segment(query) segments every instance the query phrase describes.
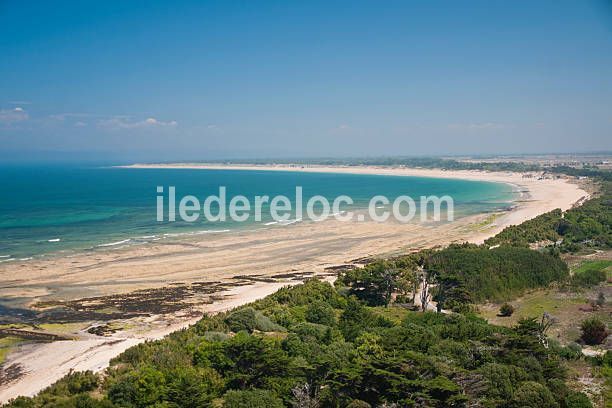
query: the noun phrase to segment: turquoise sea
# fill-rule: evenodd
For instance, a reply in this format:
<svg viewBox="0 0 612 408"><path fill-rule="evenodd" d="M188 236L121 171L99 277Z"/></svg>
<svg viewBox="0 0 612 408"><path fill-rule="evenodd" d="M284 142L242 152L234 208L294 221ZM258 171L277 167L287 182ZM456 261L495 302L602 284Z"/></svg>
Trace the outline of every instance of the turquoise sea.
<svg viewBox="0 0 612 408"><path fill-rule="evenodd" d="M188 194L196 196L202 203L207 195L218 194L219 186L226 186L228 200L235 195L243 195L252 200L255 195L286 195L293 200L296 186L303 186L304 204L312 195L321 195L332 200L342 193L353 198L354 205L342 209L353 210L366 209L371 196L384 195L391 200L400 195L408 195L416 199L422 195L450 195L455 201L455 217L509 208L515 193L510 185L496 183L412 177L292 172L233 170L140 169L74 165L48 165L43 166L0 166L0 263L33 257L70 253L74 251L96 251L169 239L178 239L195 234L212 234L229 233L247 228L253 230L261 228L290 228L292 225L273 224L265 205L262 220L258 223L252 217L246 222L157 222L156 217L157 186L175 186L178 198Z"/></svg>

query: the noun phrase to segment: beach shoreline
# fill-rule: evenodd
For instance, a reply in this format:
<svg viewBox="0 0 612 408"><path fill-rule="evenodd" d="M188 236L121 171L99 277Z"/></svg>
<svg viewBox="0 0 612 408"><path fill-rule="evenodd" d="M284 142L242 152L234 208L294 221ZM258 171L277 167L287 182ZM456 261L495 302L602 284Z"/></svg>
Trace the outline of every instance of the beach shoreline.
<svg viewBox="0 0 612 408"><path fill-rule="evenodd" d="M574 182L575 178L564 176L550 177L541 179L537 176L543 172L524 172L469 170L456 170L413 168L402 166L377 166L369 165L343 166L288 164L228 164L206 163L138 163L133 165L115 166L119 168L146 169L191 169L216 170L271 171L286 171L316 173L334 173L380 175L469 180L501 183L513 186L519 192L525 195L529 202L519 206L512 211L513 215L497 222L499 227L493 235L510 225L515 225L554 209L559 208L564 211L587 199L591 196ZM487 238L475 237L474 243L481 243ZM524 196L521 201L526 201Z"/></svg>
<svg viewBox="0 0 612 408"><path fill-rule="evenodd" d="M137 164L123 168L146 169L153 168L320 172L464 179L512 184L524 195L511 210L500 213L468 216L454 222L437 225L358 223L329 220L318 223L300 223L284 228L268 228L253 235L247 231L213 237L195 238L190 242L159 243L99 253L82 254L66 258L40 259L0 267L0 275L5 283L0 290L0 296L31 299L31 305L43 299L72 299L88 296L106 296L200 281L218 282L244 275L263 277L293 273L308 272L316 276L335 266L350 263L358 263L358 259L406 252L467 241L480 244L503 229L557 208L565 210L589 197L588 193L567 177L539 180L520 173L472 171L454 171L366 166L272 166L197 164ZM19 395L32 395L63 376L70 370L101 370L108 365L109 360L131 346L147 340L156 339L194 323L201 317L176 314L156 317L155 329L139 332L134 330L122 331L100 339L80 333L79 340L55 342L24 349L10 355L5 365L20 364L25 372L19 380L0 386L0 403ZM296 280L282 282L262 281L230 289L220 298L198 310L198 314L219 312L265 297L284 285L300 283Z"/></svg>

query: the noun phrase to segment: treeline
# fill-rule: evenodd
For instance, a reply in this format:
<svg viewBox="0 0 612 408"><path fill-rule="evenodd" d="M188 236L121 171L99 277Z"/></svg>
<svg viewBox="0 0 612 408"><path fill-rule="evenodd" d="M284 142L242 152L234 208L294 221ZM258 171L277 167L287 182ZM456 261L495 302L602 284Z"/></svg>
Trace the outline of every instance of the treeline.
<svg viewBox="0 0 612 408"><path fill-rule="evenodd" d="M544 166L539 164L516 161L508 161L486 162L474 160L468 161L436 157L416 157L393 156L389 157L377 157L365 158L361 157L337 158L310 158L306 159L294 158L214 160L212 162L231 164L256 164L260 165L273 164L281 164L339 166L401 166L417 168L455 170L509 171L516 172L545 172L557 174L563 174L576 177L584 177L597 178L608 181L612 181L612 172L599 169L596 165L584 165L580 167L573 167L564 165Z"/></svg>
<svg viewBox="0 0 612 408"><path fill-rule="evenodd" d="M586 395L571 390L566 384L567 374L565 359L575 358L575 353L554 343L546 347L542 340L547 326L533 319L523 320L513 329L491 326L481 319L470 315L411 312L404 308L368 307L351 295L343 295L328 283L311 280L302 285L284 289L253 304L203 319L191 328L177 332L160 341L148 342L131 348L113 360L104 376L90 373L72 373L33 398L19 397L7 406L16 407L280 407L438 407L567 408L592 407Z"/></svg>
<svg viewBox="0 0 612 408"><path fill-rule="evenodd" d="M601 185L600 195L585 202L580 206L571 209L563 213L558 209L542 215L518 225L507 227L497 235L485 241L486 244L492 246L496 245L527 246L531 243L536 243L544 241L561 241L559 248L562 252L576 252L585 248L612 248L612 182L603 181Z"/></svg>
<svg viewBox="0 0 612 408"><path fill-rule="evenodd" d="M515 298L523 294L526 290L548 286L554 282L566 282L569 277L568 266L557 255L525 248L506 246L490 249L486 246L480 246L472 244L454 244L442 250L425 250L417 253L385 260L376 261L364 267L343 272L335 283L338 287L371 306L385 306L391 303L412 304L421 302L428 296L437 303L439 310L446 309L462 312L470 310L470 305L484 301L501 302ZM425 286L431 287L430 294L424 293Z"/></svg>
<svg viewBox="0 0 612 408"><path fill-rule="evenodd" d="M487 301L500 302L512 299L522 295L525 290L549 286L553 282L559 282L564 280L570 275L567 266L559 257L546 253L518 247L500 247L489 250L485 247L472 245L453 245L431 255L427 260L426 267L440 275L439 280L444 281L450 279L458 280L475 302Z"/></svg>
<svg viewBox="0 0 612 408"><path fill-rule="evenodd" d="M535 171L539 171L543 168L536 164L531 164L519 162L473 162L463 161L433 157L377 157L375 158L346 158L340 159L336 158L284 159L220 160L216 162L231 164L281 164L339 166L361 166L365 165L376 166L400 166L431 169L460 170L508 171L522 172Z"/></svg>
<svg viewBox="0 0 612 408"><path fill-rule="evenodd" d="M608 171L602 170L595 166L584 166L580 168L567 166L554 166L545 170L555 173L562 174L577 177L588 177L594 179L598 179L604 181L612 181L612 172Z"/></svg>
<svg viewBox="0 0 612 408"><path fill-rule="evenodd" d="M542 214L532 219L517 225L512 225L507 227L495 236L485 240L485 244L490 246L501 245L500 244L523 247L528 247L530 243L549 241L555 242L560 239L559 231L559 226L563 215L561 209L556 209L550 212Z"/></svg>
<svg viewBox="0 0 612 408"><path fill-rule="evenodd" d="M571 209L565 212L563 219L559 225L558 231L560 235L564 237L564 241L567 240L566 247L568 251L575 251L583 247L593 247L612 248L612 182L606 181L601 184L600 196L592 199L588 200L580 206Z"/></svg>

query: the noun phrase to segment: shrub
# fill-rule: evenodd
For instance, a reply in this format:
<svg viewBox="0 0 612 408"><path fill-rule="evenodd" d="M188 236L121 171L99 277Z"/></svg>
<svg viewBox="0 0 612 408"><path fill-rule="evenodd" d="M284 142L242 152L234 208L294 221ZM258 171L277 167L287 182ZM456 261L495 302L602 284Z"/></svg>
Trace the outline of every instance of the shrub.
<svg viewBox="0 0 612 408"><path fill-rule="evenodd" d="M220 375L213 368L203 368L181 367L171 371L166 374L167 390L164 400L173 404L170 406L185 407L193 407L208 406L214 395L217 395L223 388L224 383Z"/></svg>
<svg viewBox="0 0 612 408"><path fill-rule="evenodd" d="M263 407L270 408L284 408L283 401L270 391L259 389L251 389L253 390L229 391L224 395L224 399L223 408L259 408Z"/></svg>
<svg viewBox="0 0 612 408"><path fill-rule="evenodd" d="M251 332L255 329L256 325L256 311L250 307L246 307L235 311L231 313L226 317L224 321L228 326L231 331L235 332L244 331Z"/></svg>
<svg viewBox="0 0 612 408"><path fill-rule="evenodd" d="M57 396L62 395L75 395L92 391L98 387L99 383L99 376L91 371L86 371L82 372L71 372L61 379L52 385L46 390L43 393L47 395L53 395Z"/></svg>
<svg viewBox="0 0 612 408"><path fill-rule="evenodd" d="M486 394L490 397L504 400L509 399L512 395L516 384L527 379L528 378L528 374L525 370L515 366L509 365L504 365L496 363L487 363L479 369L479 373L484 377L486 386Z"/></svg>
<svg viewBox="0 0 612 408"><path fill-rule="evenodd" d="M570 392L566 397L564 402L566 407L571 408L592 408L593 406L588 397L584 393L576 392Z"/></svg>
<svg viewBox="0 0 612 408"><path fill-rule="evenodd" d="M314 323L309 323L305 322L296 325L292 327L292 332L296 333L300 338L304 339L311 338L315 339L320 342L325 342L331 340L331 327Z"/></svg>
<svg viewBox="0 0 612 408"><path fill-rule="evenodd" d="M572 277L572 282L574 286L581 287L590 287L595 286L606 280L606 273L604 270L594 269L589 268L579 273L574 274Z"/></svg>
<svg viewBox="0 0 612 408"><path fill-rule="evenodd" d="M539 383L531 381L527 381L522 384L515 392L509 404L511 407L522 408L556 408L558 406L550 390L543 385Z"/></svg>
<svg viewBox="0 0 612 408"><path fill-rule="evenodd" d="M33 399L27 397L19 396L19 397L9 400L7 404L12 408L34 408L36 407L35 403Z"/></svg>
<svg viewBox="0 0 612 408"><path fill-rule="evenodd" d="M348 408L371 408L371 405L365 401L359 400L355 399L357 400L353 400L345 407Z"/></svg>
<svg viewBox="0 0 612 408"><path fill-rule="evenodd" d="M328 304L324 302L320 301L316 301L309 305L306 311L306 319L308 322L330 326L335 326L336 320L334 309Z"/></svg>
<svg viewBox="0 0 612 408"><path fill-rule="evenodd" d="M264 316L261 312L257 311L251 307L246 307L237 310L229 314L224 320L232 332L246 331L251 333L255 330L258 330L266 332L273 331L282 331L285 329L281 326L277 325L271 321L268 317Z"/></svg>
<svg viewBox="0 0 612 408"><path fill-rule="evenodd" d="M604 341L608 334L607 328L604 322L596 318L590 318L582 322L581 326L582 334L581 338L586 344L593 345L601 344Z"/></svg>
<svg viewBox="0 0 612 408"><path fill-rule="evenodd" d="M507 317L511 316L514 312L515 311L514 307L510 304L508 303L504 303L500 308L499 312L499 316Z"/></svg>
<svg viewBox="0 0 612 408"><path fill-rule="evenodd" d="M550 342L551 349L555 351L561 358L568 360L577 360L582 357L582 349L581 345L575 342L570 343L564 347L556 343L551 339Z"/></svg>
<svg viewBox="0 0 612 408"><path fill-rule="evenodd" d="M219 342L224 341L230 338L230 336L226 333L215 331L207 331L203 333L202 337L208 341L211 342Z"/></svg>
<svg viewBox="0 0 612 408"><path fill-rule="evenodd" d="M131 372L117 382L112 384L108 392L109 399L115 404L122 406L134 406L141 407L153 405L161 401L167 392L164 374L160 371L150 366L144 366L139 369Z"/></svg>

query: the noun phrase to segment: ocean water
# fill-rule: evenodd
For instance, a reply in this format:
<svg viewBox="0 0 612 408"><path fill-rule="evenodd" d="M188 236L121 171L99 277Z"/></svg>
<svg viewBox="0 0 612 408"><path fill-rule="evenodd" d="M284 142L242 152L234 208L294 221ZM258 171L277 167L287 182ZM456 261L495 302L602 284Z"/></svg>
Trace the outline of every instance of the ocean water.
<svg viewBox="0 0 612 408"><path fill-rule="evenodd" d="M285 195L293 201L296 186L303 186L304 206L309 197L321 195L331 200L344 193L354 200L353 205L341 209L359 211L367 208L370 198L376 195L386 195L391 201L401 195L408 195L416 199L422 195L449 195L454 198L456 218L474 213L495 211L508 208L516 193L510 185L496 183L412 177L292 172L233 170L142 169L66 165L48 166L0 166L0 263L33 257L59 255L76 251L107 250L128 245L139 245L158 240L178 239L192 235L219 234L247 229L254 230L261 228L289 228L295 223L303 221L293 218L283 223L274 223L264 205L261 222L255 221L253 216L246 222L209 222L202 219L196 223L174 222L158 222L156 218L157 186L175 186L177 199L188 194L196 196L203 202L205 197L218 194L220 185L227 187L227 202L235 195L244 195L253 203L255 195Z"/></svg>

